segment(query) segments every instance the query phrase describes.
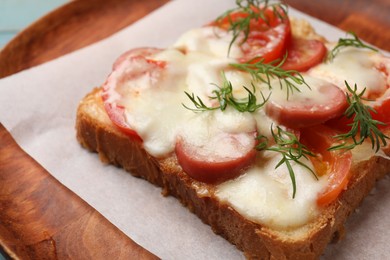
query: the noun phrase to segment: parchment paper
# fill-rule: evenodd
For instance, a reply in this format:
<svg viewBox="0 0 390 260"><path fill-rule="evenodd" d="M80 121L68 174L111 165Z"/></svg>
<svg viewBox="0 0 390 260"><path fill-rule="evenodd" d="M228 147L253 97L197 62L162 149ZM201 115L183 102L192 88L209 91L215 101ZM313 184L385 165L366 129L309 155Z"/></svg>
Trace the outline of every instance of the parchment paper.
<svg viewBox="0 0 390 260"><path fill-rule="evenodd" d="M220 0L175 0L136 23L111 37L100 42L51 62L0 80L0 121L10 132L22 148L34 158L56 178L80 196L126 234L142 246L164 259L243 259L243 254L222 238L216 235L194 215L173 198L161 196L160 189L115 167L102 165L96 154L88 152L80 147L75 138L75 118L78 102L95 86L101 85L110 71L112 63L122 52L135 47L151 46L164 48L172 44L181 33L191 28L200 26L234 5L234 1ZM387 216L390 211L390 182L388 178L377 184L376 192L368 197L358 211L350 219L347 226L347 237L342 243L328 246L324 259L384 259L389 255L388 238L390 234L390 220ZM324 23L291 9L290 15L307 18L319 32L332 41L346 34Z"/></svg>

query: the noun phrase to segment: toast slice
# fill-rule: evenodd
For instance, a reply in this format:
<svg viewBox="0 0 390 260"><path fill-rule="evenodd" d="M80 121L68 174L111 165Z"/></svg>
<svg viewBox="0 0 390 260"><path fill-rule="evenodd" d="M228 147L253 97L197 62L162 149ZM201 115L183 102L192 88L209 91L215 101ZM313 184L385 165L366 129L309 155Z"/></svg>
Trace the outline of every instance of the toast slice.
<svg viewBox="0 0 390 260"><path fill-rule="evenodd" d="M370 191L378 180L389 171L388 148L383 148L377 153L373 152L369 143L362 145L363 150L329 152L328 147L340 143L332 138L338 133L323 124L331 119L339 119L346 110L350 96L359 94L341 90L346 75L341 75L342 82L329 77L354 62L351 56L364 56L364 62L356 71L363 74L367 64L380 67L372 78L381 78L390 69L381 60L373 62L365 52L346 51L337 62L327 63L323 61L327 51L324 38L316 34L309 24L301 20L287 19L287 12L280 6L273 9L251 7L243 13L234 13L209 25L185 33L172 47L162 50L151 48L138 48L126 52L114 63L113 70L103 86L96 88L83 99L78 108L76 126L78 140L85 149L98 153L101 161L122 167L133 175L161 187L163 195L175 196L215 232L231 242L249 258L258 259L318 259L330 241L342 237L344 222ZM293 131L299 132L300 139L321 157L295 159L294 166L287 163L280 173L275 170L282 164L285 154L269 158L267 152L280 148L274 133L274 122L287 129L284 135L299 139ZM224 30L231 25L233 17L246 17L253 8L269 18L251 18L255 24L253 34L233 36L235 32ZM299 71L304 72L307 89L303 86L289 98L288 81L281 82L293 76L295 83L300 82ZM283 68L277 77L268 71L254 70L253 64L264 67ZM202 113L194 115L183 99L184 92ZM249 107L251 94L265 103L254 102L256 110L239 110L244 106ZM378 81L381 88L373 88L372 93L384 94L387 84ZM296 146L303 147L299 142L294 144L288 143L289 153L304 153L292 151ZM244 87L249 94L246 100L241 94L246 91L238 87L251 85L254 91ZM295 197L296 183L300 183L300 193ZM323 130L327 140L318 140ZM311 160L310 167L301 162L305 159ZM268 82L258 75L276 79ZM279 139L284 138L278 125ZM327 195L326 203L318 202ZM257 144L262 138L266 139L265 143ZM233 42L241 36L242 42ZM310 172L320 181L315 181ZM255 95L256 88L261 94Z"/></svg>
<svg viewBox="0 0 390 260"><path fill-rule="evenodd" d="M196 181L187 175L181 168L175 155L162 159L154 158L145 151L140 141L124 134L115 127L106 113L101 96L102 88L96 88L79 103L76 126L78 140L83 147L93 152L97 152L103 162L113 164L123 168L134 176L142 178L153 184L161 187L163 196L172 195L179 199L181 203L194 213L205 223L211 226L212 230L225 238L245 253L246 257L257 259L318 259L323 252L329 242L343 236L343 226L347 218L357 207L374 186L376 181L384 176L390 170L390 161L383 156L373 156L366 160L353 164L351 172L351 178L346 189L341 193L335 201L323 208L317 217L299 228L284 230L276 230L249 220L241 215L228 205L218 200L212 192L206 193L200 192L205 189L213 191L212 185ZM385 153L390 152L385 148Z"/></svg>

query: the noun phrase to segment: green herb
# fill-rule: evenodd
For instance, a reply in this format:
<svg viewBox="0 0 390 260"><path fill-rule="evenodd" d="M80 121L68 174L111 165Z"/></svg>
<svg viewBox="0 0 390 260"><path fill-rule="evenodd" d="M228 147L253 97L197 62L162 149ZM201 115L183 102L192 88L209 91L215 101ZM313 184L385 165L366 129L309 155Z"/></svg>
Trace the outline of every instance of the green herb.
<svg viewBox="0 0 390 260"><path fill-rule="evenodd" d="M269 146L268 138L262 135L258 136L259 143L256 147L257 150L262 151L266 150L276 152L281 154L282 158L275 167L275 170L282 165L285 164L288 170L292 184L293 189L293 193L292 197L295 198L296 190L296 182L295 173L291 164L291 162L294 162L309 170L318 181L318 178L315 173L310 167L305 164L300 160L302 157L308 159L308 156L316 156L308 150L306 146L299 142L298 138L292 133L284 130L277 125L277 132L275 132L271 125L271 131L274 143L274 145Z"/></svg>
<svg viewBox="0 0 390 260"><path fill-rule="evenodd" d="M340 51L342 49L350 46L358 48L364 48L372 50L377 52L378 50L370 46L363 43L357 36L354 32L347 32L354 38L340 38L336 46L328 53L327 58L328 61L332 61L335 57Z"/></svg>
<svg viewBox="0 0 390 260"><path fill-rule="evenodd" d="M201 98L192 94L185 92L187 96L192 102L196 108L190 108L183 104L185 108L192 110L196 112L201 112L203 111L221 109L223 112L227 107L228 105L232 107L240 112L253 112L264 105L268 101L269 95L267 98L260 92L262 98L262 102L257 103L257 98L255 94L256 88L252 83L252 90L251 90L244 86L242 87L247 91L248 95L246 99L238 99L234 97L233 92L233 88L231 82L227 80L227 79L224 73L222 73L223 83L222 88L213 83L217 88L217 89L211 92L215 95L210 97L210 99L215 99L219 102L219 106L213 107L209 107L205 105Z"/></svg>
<svg viewBox="0 0 390 260"><path fill-rule="evenodd" d="M285 70L281 67L285 62L287 58L287 53L282 60L275 60L269 63L264 63L263 59L259 61L252 64L250 60L246 63L234 64L229 64L232 66L242 71L250 73L254 81L262 82L268 85L269 89L272 89L271 80L276 78L279 82L280 87L282 90L284 83L287 89L287 101L290 95L295 91L301 92L297 85L304 85L310 89L303 77L298 71L292 70Z"/></svg>
<svg viewBox="0 0 390 260"><path fill-rule="evenodd" d="M268 0L236 0L236 7L227 11L218 17L215 21L216 24L221 24L223 20L228 19L229 24L228 31L233 33L232 39L229 45L228 54L230 53L231 48L233 44L239 37L243 32L244 36L240 44L245 43L248 38L250 30L251 21L255 21L260 19L265 21L266 25L270 26L268 17L265 13L266 10L272 10L274 14L282 20L287 19L287 5L282 3ZM234 13L238 13L243 14L233 19L232 16Z"/></svg>
<svg viewBox="0 0 390 260"><path fill-rule="evenodd" d="M195 108L191 108L189 107L184 104L182 104L185 108L191 110L195 112L200 112L210 110L215 110L221 108L219 107L209 107L206 105L204 103L199 96L197 96L195 97L194 93L189 94L188 92L184 92L191 101L194 104Z"/></svg>
<svg viewBox="0 0 390 260"><path fill-rule="evenodd" d="M386 139L390 138L378 129L378 125L387 125L379 121L373 119L370 111L377 113L373 108L369 106L364 104L363 101L368 99L362 98L366 90L365 87L361 93L357 93L357 85L355 84L353 89L349 86L347 82L345 81L346 86L351 95L347 95L347 101L349 105L347 109L344 114L348 118L353 118L353 123L350 124L351 128L349 132L344 134L340 134L334 137L344 142L343 143L329 148L329 150L342 150L340 149L350 150L359 145L361 145L368 137L370 140L372 145L372 149L375 149L375 152L378 152L382 144L385 147L387 143ZM352 138L352 143L347 142Z"/></svg>

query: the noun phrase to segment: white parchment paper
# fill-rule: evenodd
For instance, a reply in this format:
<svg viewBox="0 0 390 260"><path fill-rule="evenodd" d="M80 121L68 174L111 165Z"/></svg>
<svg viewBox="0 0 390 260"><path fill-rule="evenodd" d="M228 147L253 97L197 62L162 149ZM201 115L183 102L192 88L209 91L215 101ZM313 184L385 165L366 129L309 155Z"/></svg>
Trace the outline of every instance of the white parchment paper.
<svg viewBox="0 0 390 260"><path fill-rule="evenodd" d="M222 238L216 235L194 215L173 198L161 196L160 189L140 179L135 178L121 169L111 166L103 165L96 154L90 153L80 147L75 138L75 118L78 102L95 86L101 85L110 71L113 61L122 53L131 48L147 46L164 48L172 44L181 33L191 28L201 26L234 5L234 0L177 0L169 3L145 18L107 39L51 62L0 80L0 121L10 132L22 148L34 158L56 178L86 201L126 234L142 246L164 259L243 259L243 254ZM387 216L390 211L390 180L386 178L378 184L375 192L367 198L357 213L352 216L348 222L346 239L338 244L329 246L323 259L384 259L389 255L388 238L390 234L390 220ZM303 17L310 21L319 32L332 41L346 34L337 29L290 8L290 14L297 17Z"/></svg>

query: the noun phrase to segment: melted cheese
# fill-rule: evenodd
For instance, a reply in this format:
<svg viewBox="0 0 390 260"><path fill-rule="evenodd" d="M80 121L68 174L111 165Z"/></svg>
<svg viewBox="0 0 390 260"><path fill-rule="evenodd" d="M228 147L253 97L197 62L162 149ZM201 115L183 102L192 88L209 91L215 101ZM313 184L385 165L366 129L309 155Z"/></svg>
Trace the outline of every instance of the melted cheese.
<svg viewBox="0 0 390 260"><path fill-rule="evenodd" d="M320 108L323 109L327 109L326 104L329 104L328 95L324 95L321 93L321 89L323 86L330 85L327 81L305 75L304 79L307 85L301 84L294 84L298 90L294 90L289 94L287 90L288 88L284 82L280 83L276 80L271 82L272 88L272 94L269 100L274 101L278 104L282 104L286 103L287 97L290 104L305 104L309 106L313 104L323 104L323 107L313 107L312 109Z"/></svg>
<svg viewBox="0 0 390 260"><path fill-rule="evenodd" d="M221 110L207 111L189 117L181 126L178 133L191 143L195 147L202 147L202 155L206 155L204 160L212 162L217 158L225 160L227 158L233 159L238 158L242 155L242 150L249 151L254 145L254 136L247 133L254 133L256 130L256 123L253 117L248 112L244 113L239 112L228 107L229 112L222 112ZM231 135L234 135L234 139L243 147L238 147L231 144Z"/></svg>
<svg viewBox="0 0 390 260"><path fill-rule="evenodd" d="M173 50L168 50L159 54L154 58L168 61L168 71L157 85L146 88L137 95L133 97L125 104L127 119L144 141L144 147L152 156L161 157L168 155L174 151L176 136L184 133L192 138L193 142L203 143L217 130L209 127L216 124L222 131L232 133L250 132L256 129L270 138L270 128L274 122L260 109L253 113L241 113L233 109L228 109L223 112L219 110L209 112L195 113L185 108L181 105L193 106L183 92L194 93L206 101L215 87L212 82L221 83L221 70L226 67L228 60L217 62L213 56L206 57L200 53L189 55L185 55ZM317 213L315 199L323 184L312 180L313 177L298 166L293 166L298 176L298 187L306 187L299 191L295 199L291 199L291 181L282 167L274 170L278 158L268 159L263 158L258 165L237 180L228 182L218 187L217 197L232 206L244 216L254 221L272 226L297 226L308 221ZM233 85L233 91L235 96L247 97L247 93L243 90L242 86L250 82L250 75L241 72L227 71L226 76ZM235 156L233 151L226 151L222 142L216 141L212 152L217 151L224 157ZM248 196L241 192L235 192L241 190L252 193ZM289 212L287 218L285 212ZM264 160L269 161L264 164Z"/></svg>
<svg viewBox="0 0 390 260"><path fill-rule="evenodd" d="M233 37L232 31L231 33L216 27L207 26L199 28L193 29L183 34L173 46L186 52L192 52L194 51L199 52L206 53L210 55L223 58L226 57L228 52L230 47L230 52L229 55L231 57L240 57L242 54L241 48L236 44L230 45L231 40ZM237 38L236 42L241 42L241 38Z"/></svg>
<svg viewBox="0 0 390 260"><path fill-rule="evenodd" d="M296 178L297 190L295 198L292 198L292 183L286 165L284 164L275 169L275 167L281 159L281 155L276 153L266 152L258 159L256 166L235 180L231 180L217 186L216 196L221 200L229 203L237 211L252 221L265 224L270 227L281 229L297 227L303 225L312 219L317 213L316 201L317 195L322 189L326 180L317 181L311 173L305 168L292 162ZM308 160L303 163L310 165Z"/></svg>
<svg viewBox="0 0 390 260"><path fill-rule="evenodd" d="M360 145L356 146L352 151L351 149L352 154L352 158L353 164L356 164L363 161L366 161L375 156L384 158L389 159L390 159L390 157L386 155L384 151L380 149L377 153L373 148L372 150L372 144L368 141L366 141Z"/></svg>
<svg viewBox="0 0 390 260"><path fill-rule="evenodd" d="M123 82L125 89L140 89L139 84L144 87L135 94L130 90L128 96L120 103L126 107L126 117L128 122L141 137L145 148L150 154L156 157L165 157L174 151L176 136L181 132L192 133L195 137L203 132L202 129L207 129L207 121L216 120L223 131L237 133L246 129L255 130L255 120L250 116L234 111L225 114L218 110L212 113L196 113L183 107L183 103L188 107L193 107L185 92L192 93L203 100L207 106L212 106L212 101L209 97L213 95L212 91L216 89L217 85L221 85L221 72L232 61L228 58L222 59L199 52L192 52L185 55L176 49L167 49L155 55L153 59L167 62L166 70L158 79L157 86L145 75L134 80Z"/></svg>
<svg viewBox="0 0 390 260"><path fill-rule="evenodd" d="M357 84L359 94L364 88L367 88L367 94L383 93L386 89L386 79L383 73L382 73L375 68L376 62L380 54L362 49L353 48L349 47L342 50L335 57L332 62L323 63L313 68L309 72L309 74L315 77L321 78L329 81L341 88L346 90L345 81L352 87Z"/></svg>
<svg viewBox="0 0 390 260"><path fill-rule="evenodd" d="M184 133L200 143L204 142L206 135L212 134L214 130L209 128L208 122L213 121L223 131L233 133L248 132L255 129L260 133L271 138L270 127L275 124L265 113L262 108L253 113L240 113L230 108L223 112L219 111L196 113L182 106L194 107L184 92L192 93L203 100L207 106L212 106L214 101L209 98L222 82L221 72L224 71L227 79L232 83L234 96L241 98L247 97L247 93L241 86L251 86L251 76L246 73L233 70L227 66L234 60L226 56L232 35L211 27L203 27L184 34L173 47L157 54L152 59L167 61L167 65L163 74L157 81L141 77L135 81L121 82L130 89L135 88L142 90L135 94L130 91L122 103L126 108L126 117L128 122L141 137L146 151L156 157L166 157L173 153L177 136ZM228 181L216 187L215 196L252 221L281 229L300 226L311 220L318 212L316 202L317 194L327 185L325 180L316 180L308 170L298 164L293 164L297 185L297 193L295 199L292 198L292 186L290 177L284 164L276 169L275 168L281 158L277 153L264 152L258 154L256 164L244 174L236 179ZM323 84L323 81L313 78L316 77L331 81L339 86L343 85L344 77L352 86L355 82L360 86L367 86L373 91L379 91L383 86L383 75L372 69L373 63L368 53L352 49L340 53L333 63L320 65L309 72L307 79L311 85ZM303 102L309 97L316 102L324 103L323 97L316 92L300 87L304 91L292 97L298 102ZM285 99L285 92L278 91L277 85L272 94L275 99ZM241 56L241 48L233 43L231 57ZM199 196L210 196L209 190L198 187ZM223 147L214 149L224 156L229 156L230 151L223 151ZM267 87L259 84L256 87L265 92ZM258 91L257 93L258 100L262 100ZM310 161L303 162L310 165Z"/></svg>

